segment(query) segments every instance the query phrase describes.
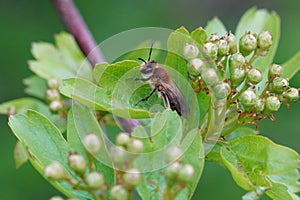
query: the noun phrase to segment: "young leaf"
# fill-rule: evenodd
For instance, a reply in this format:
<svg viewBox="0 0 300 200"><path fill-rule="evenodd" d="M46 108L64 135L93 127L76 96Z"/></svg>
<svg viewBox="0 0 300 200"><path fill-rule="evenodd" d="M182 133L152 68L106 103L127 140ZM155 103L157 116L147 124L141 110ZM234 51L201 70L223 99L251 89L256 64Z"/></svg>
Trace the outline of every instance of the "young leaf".
<svg viewBox="0 0 300 200"><path fill-rule="evenodd" d="M140 66L140 63L136 61L130 60L126 60L119 62L115 63L108 66L103 66L103 64L100 64L100 66L96 65L96 66L93 73L94 73L95 80L99 83L99 85L107 90L109 94L111 94L115 88L115 87L117 83L122 77L124 78L129 71ZM136 78L140 74L135 74L136 77L125 77L128 78ZM97 71L100 70L100 72Z"/></svg>
<svg viewBox="0 0 300 200"><path fill-rule="evenodd" d="M24 113L29 109L35 110L41 113L42 113L48 117L52 116L51 115L51 114L48 107L45 104L38 100L33 98L27 98L29 97L25 98L16 99L0 104L0 114L7 114L10 109L12 109L14 113Z"/></svg>
<svg viewBox="0 0 300 200"><path fill-rule="evenodd" d="M67 162L68 152L71 150L69 146L58 129L51 121L44 116L37 112L32 110L28 110L26 114L20 114L14 115L9 118L9 125L17 138L21 142L28 147L30 161L39 173L43 174L43 170L49 163L53 161L57 161L61 163L69 174L72 177L72 170L68 166ZM88 193L81 191L72 189L72 186L68 183L63 181L59 182L55 181L49 181L51 184L66 195L70 197L76 196L80 198L88 199L92 199Z"/></svg>
<svg viewBox="0 0 300 200"><path fill-rule="evenodd" d="M26 150L22 143L19 141L17 141L17 142L14 149L14 158L16 166L16 168L18 168L22 166L23 164L27 162L28 158Z"/></svg>
<svg viewBox="0 0 300 200"><path fill-rule="evenodd" d="M106 110L110 108L111 108L111 102L106 93L106 90L102 88L87 80L86 80L79 78L71 78L69 79L63 80L60 86L60 92L64 95L70 98L72 98L80 102L85 105L95 109L98 110Z"/></svg>
<svg viewBox="0 0 300 200"><path fill-rule="evenodd" d="M44 100L46 91L48 89L46 80L41 78L41 77L34 75L33 75L29 77L25 79L24 79L23 83L25 84L26 88L25 87L25 92L30 95Z"/></svg>
<svg viewBox="0 0 300 200"><path fill-rule="evenodd" d="M72 98L87 106L96 110L103 110L111 112L117 116L131 118L148 118L154 114L147 110L137 109L131 108L129 104L124 101L124 98L110 97L107 94L107 90L98 86L93 83L83 79L79 78L72 78L64 80L60 86L60 92L67 97ZM121 90L122 94L124 93L124 89L121 87L118 89ZM116 95L120 95L121 93L117 92L116 91ZM125 97L131 97L129 95Z"/></svg>
<svg viewBox="0 0 300 200"><path fill-rule="evenodd" d="M33 43L32 48L32 53L36 60L32 61L29 61L30 69L36 74L41 77L45 79L54 78L63 79L75 77L81 77L86 79L92 81L92 69L90 65L86 60L82 53L80 52L78 47L73 37L69 34L65 33L60 34L56 35L56 39L57 47L49 43L41 42L37 43Z"/></svg>
<svg viewBox="0 0 300 200"><path fill-rule="evenodd" d="M195 129L188 133L186 139L180 144L187 148L183 156L183 163L187 163L191 164L194 168L196 172L194 178L188 185L186 188L179 192L175 199L190 199L192 196L201 176L204 164L204 152L202 144L201 137L198 130ZM150 199L148 200L157 199L162 199L162 194L157 188L164 190L166 187L166 181L164 176L162 176L163 171L159 170L144 173L141 183L138 187L138 191L142 199ZM153 160L144 159L144 161L137 164L142 169L148 166L145 165L149 164L153 165ZM189 143L189 146L184 146Z"/></svg>
<svg viewBox="0 0 300 200"><path fill-rule="evenodd" d="M191 37L201 45L203 45L205 42L208 36L206 30L201 27L198 28L191 32Z"/></svg>
<svg viewBox="0 0 300 200"><path fill-rule="evenodd" d="M169 67L173 68L180 73L187 79L188 79L187 74L188 74L187 65L187 61L184 59L183 54L183 50L184 46L188 43L190 44L194 42L195 41L191 38L189 33L184 27L180 27L180 28L171 33L168 39L167 43L168 53L165 61L165 65Z"/></svg>
<svg viewBox="0 0 300 200"><path fill-rule="evenodd" d="M284 194L284 199L290 199L290 195L297 195L292 193L300 191L299 184L299 172L297 171L300 167L300 157L298 153L286 147L278 145L266 138L261 136L242 136L230 142L227 147L221 147L221 156L225 165L231 172L234 179L240 187L248 191L252 191L256 189L257 186L261 186L270 188L266 194L272 197L272 195L281 196ZM298 178L292 178L291 173L293 173ZM297 188L293 190L289 188Z"/></svg>
<svg viewBox="0 0 300 200"><path fill-rule="evenodd" d="M215 17L216 18L214 18L208 22L207 27L206 25L205 29L206 30L208 37L210 34L217 33L221 36L225 35L227 31L224 25L219 19Z"/></svg>
<svg viewBox="0 0 300 200"><path fill-rule="evenodd" d="M284 63L282 65L283 69L283 73L282 77L290 79L299 71L300 67L300 52L299 52L296 54L290 59Z"/></svg>

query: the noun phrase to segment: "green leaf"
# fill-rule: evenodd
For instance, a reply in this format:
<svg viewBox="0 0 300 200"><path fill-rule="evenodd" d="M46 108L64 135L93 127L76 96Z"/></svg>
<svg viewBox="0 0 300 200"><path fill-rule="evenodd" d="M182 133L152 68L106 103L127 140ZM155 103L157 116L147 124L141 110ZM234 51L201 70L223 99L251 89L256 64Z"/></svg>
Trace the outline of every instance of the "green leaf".
<svg viewBox="0 0 300 200"><path fill-rule="evenodd" d="M31 52L36 60L32 61L29 61L30 69L36 74L41 77L45 79L54 78L63 79L75 77L81 77L92 81L92 68L83 55L80 51L73 37L69 34L65 33L62 33L55 36L57 46L45 42L33 43Z"/></svg>
<svg viewBox="0 0 300 200"><path fill-rule="evenodd" d="M144 172L142 182L138 187L138 191L142 199L162 199L162 195L153 184L165 190L166 182L161 170L168 165L164 161L165 150L170 146L179 146L183 149L184 153L182 162L192 164L196 171L195 177L187 187L179 193L176 199L190 199L196 187L201 175L204 163L204 152L200 133L198 129L193 129L182 138L183 134L182 119L173 111L166 110L162 113L157 113L151 121L150 129L139 127L132 133L132 137L143 138L142 140L145 146L145 154L140 155L135 161L135 164ZM147 136L147 131L151 136L152 142L150 142ZM149 184L149 182L153 183Z"/></svg>
<svg viewBox="0 0 300 200"><path fill-rule="evenodd" d="M26 98L22 98L13 100L0 104L0 114L7 114L9 110L10 112L13 111L13 114L20 113L25 113L29 109L34 110L44 115L56 124L62 132L64 132L66 123L64 118L63 118L57 114L52 114L49 109L47 105L37 99L25 97Z"/></svg>
<svg viewBox="0 0 300 200"><path fill-rule="evenodd" d="M27 162L28 158L26 150L22 143L19 141L17 141L17 142L14 149L14 158L16 166L16 168L18 168L22 166L23 164Z"/></svg>
<svg viewBox="0 0 300 200"><path fill-rule="evenodd" d="M226 136L226 140L229 141L231 141L238 138L238 137L250 135L257 135L258 133L258 131L249 127L243 126L240 127L228 135Z"/></svg>
<svg viewBox="0 0 300 200"><path fill-rule="evenodd" d="M294 192L300 192L299 181L299 174L298 170L300 167L300 157L298 153L291 149L274 143L270 140L261 136L242 136L230 142L227 147L221 147L221 156L225 165L230 171L234 179L239 186L248 191L253 191L258 186L262 186L271 188L265 193L271 197L275 196L284 197L279 199L290 199L291 195L295 195Z"/></svg>
<svg viewBox="0 0 300 200"><path fill-rule="evenodd" d="M246 12L242 17L239 22L235 34L238 40L244 34L249 31L258 34L264 30L268 30L272 35L273 43L268 52L266 56L262 57L257 57L253 64L253 66L261 70L263 74L264 79L260 82L258 87L263 88L268 76L267 75L270 64L272 63L278 46L280 35L280 19L278 15L274 12L268 12L267 10L261 9L258 10L254 7Z"/></svg>
<svg viewBox="0 0 300 200"><path fill-rule="evenodd" d="M87 106L96 110L103 110L111 112L116 116L131 118L149 118L154 114L146 110L131 108L129 104L126 104L126 101L124 101L124 97L120 98L114 96L110 98L107 94L107 90L98 86L93 83L83 79L79 78L70 78L72 79L67 79L62 82L60 86L60 92L67 97L72 98ZM120 95L124 93L124 89L120 87L120 89L122 93L116 92L116 95ZM129 94L126 98L130 98Z"/></svg>
<svg viewBox="0 0 300 200"><path fill-rule="evenodd" d="M60 92L64 95L70 98L72 98L80 102L85 105L95 109L96 110L106 110L110 108L111 108L111 103L106 93L106 90L100 87L89 81L79 78L72 78L64 80L63 80L60 86Z"/></svg>
<svg viewBox="0 0 300 200"><path fill-rule="evenodd" d="M94 73L94 77L97 82L98 82L100 86L104 88L111 94L115 88L117 82L131 70L140 66L140 63L136 61L128 60L127 60L115 63L108 66L104 64L96 65L96 66L93 73ZM129 78L137 78L135 77L126 77ZM137 73L136 76L138 75Z"/></svg>
<svg viewBox="0 0 300 200"><path fill-rule="evenodd" d="M203 171L204 166L205 162L205 154L202 142L202 138L199 130L195 129L190 132L187 135L182 144L184 147L186 142L190 144L188 148L184 154L183 157L183 163L187 163L191 164L194 168L196 172L194 178L187 186L188 187L181 192L180 192L176 199L180 200L181 199L191 199L193 194L194 193L196 189ZM192 142L190 145L191 140Z"/></svg>
<svg viewBox="0 0 300 200"><path fill-rule="evenodd" d="M16 99L0 104L0 114L7 114L7 113L11 108L14 112L15 113L24 113L29 109L35 110L42 113L47 116L49 117L51 114L48 108L45 104L38 100L33 98L19 98L21 99Z"/></svg>
<svg viewBox="0 0 300 200"><path fill-rule="evenodd" d="M208 35L215 33L218 33L219 36L221 36L225 35L227 31L223 23L216 17L214 18L208 22L207 27L206 25L205 29Z"/></svg>
<svg viewBox="0 0 300 200"><path fill-rule="evenodd" d="M37 112L32 110L28 110L26 114L20 114L14 115L9 118L9 125L13 132L20 142L28 148L30 161L39 173L43 175L43 170L49 163L53 161L57 161L61 163L69 174L71 177L75 174L69 167L67 163L68 152L71 150L69 146L58 129L51 121L44 116ZM49 181L51 184L66 195L70 197L76 196L82 199L92 199L90 195L85 192L77 190L72 189L72 186L68 183L64 181Z"/></svg>
<svg viewBox="0 0 300 200"><path fill-rule="evenodd" d="M25 92L29 95L42 99L44 99L46 91L48 88L46 80L38 76L34 75L33 75L29 77L25 79L24 79L23 83L25 84L26 88L25 87Z"/></svg>
<svg viewBox="0 0 300 200"><path fill-rule="evenodd" d="M105 143L105 136L97 120L91 110L80 105L74 104L69 112L68 117L68 124L67 135L68 143L70 144L71 148L88 158L88 157L82 142L83 138L88 134L93 133L97 134L102 144L101 151L100 149L101 154L95 156L96 158L94 161L97 171L101 172L104 176L105 180L110 186L115 183L115 178L114 171L112 167L112 163L111 163Z"/></svg>
<svg viewBox="0 0 300 200"><path fill-rule="evenodd" d="M183 54L183 49L187 42L188 43L194 43L194 41L190 36L189 32L183 27L180 27L180 28L171 33L168 39L167 43L168 53L165 61L165 65L173 68L180 73L187 79L188 79L187 74L188 74L187 65L187 61L184 59Z"/></svg>
<svg viewBox="0 0 300 200"><path fill-rule="evenodd" d="M176 197L175 199L190 199L192 196L196 188L202 173L203 168L204 164L204 152L201 139L201 136L198 130L195 129L187 134L187 136L180 145L187 149L186 150L183 156L183 163L188 163L192 165L196 171L194 179L189 183L187 187L182 190ZM147 172L143 174L142 180L138 187L138 191L142 199L162 199L162 194L158 191L157 187L161 188L163 191L166 187L166 181L163 175L162 176L163 170L154 170L156 171ZM157 164L157 160L143 159L143 162L138 163L138 166L143 169L147 168L147 164L153 165ZM163 158L164 154L162 154L159 162L163 162ZM190 144L187 146L185 145ZM151 182L151 184L148 183Z"/></svg>
<svg viewBox="0 0 300 200"><path fill-rule="evenodd" d="M299 52L296 54L290 59L284 63L282 65L283 69L283 73L282 77L290 79L293 78L294 75L299 71L300 67L300 52Z"/></svg>
<svg viewBox="0 0 300 200"><path fill-rule="evenodd" d="M198 27L198 28L191 32L191 37L200 44L203 45L205 42L208 36L206 30L201 27Z"/></svg>

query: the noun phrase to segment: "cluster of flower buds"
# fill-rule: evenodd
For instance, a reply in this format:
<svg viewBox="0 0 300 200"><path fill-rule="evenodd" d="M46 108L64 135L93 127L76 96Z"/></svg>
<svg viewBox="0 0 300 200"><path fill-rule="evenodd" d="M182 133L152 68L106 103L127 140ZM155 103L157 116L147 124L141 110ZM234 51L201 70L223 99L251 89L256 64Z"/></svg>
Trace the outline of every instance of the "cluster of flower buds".
<svg viewBox="0 0 300 200"><path fill-rule="evenodd" d="M110 195L111 199L116 200L127 200L131 195L136 187L140 183L142 176L141 171L138 169L133 167L133 162L136 157L144 151L144 145L142 141L134 138L131 138L129 134L125 133L119 133L116 138L116 146L113 146L110 151L110 155L117 175L118 184L114 185L110 190Z"/></svg>
<svg viewBox="0 0 300 200"><path fill-rule="evenodd" d="M60 81L59 80L54 78L49 78L47 82L48 88L45 95L46 95L46 99L49 103L49 107L52 112L56 113L62 110L64 105L60 95L59 90Z"/></svg>
<svg viewBox="0 0 300 200"><path fill-rule="evenodd" d="M108 187L103 175L99 172L95 171L93 165L93 161L86 158L82 155L78 153L69 152L69 155L67 159L68 167L76 174L76 178L68 174L66 170L62 164L56 161L54 161L47 165L44 170L44 175L51 180L55 181L64 180L68 182L73 185L75 189L85 190L90 191L94 195L103 196L105 191ZM83 140L84 145L87 153L99 153L101 146L101 142L96 134L92 133L85 136ZM51 197L55 199L62 197L56 197Z"/></svg>
<svg viewBox="0 0 300 200"><path fill-rule="evenodd" d="M176 146L172 146L167 149L166 148L165 156L165 160L168 165L165 170L164 174L167 181L167 187L169 187L169 189L165 191L171 193L167 195L172 196L172 200L175 196L180 190L184 189L186 185L192 181L195 176L195 171L193 166L189 164L186 164L182 163L182 156L183 154L182 149Z"/></svg>
<svg viewBox="0 0 300 200"><path fill-rule="evenodd" d="M183 48L183 55L188 61L188 69L195 91L202 91L195 89L195 82L199 83L199 88L207 92L207 88L210 88L209 92L213 92L216 98L220 99L227 98L228 106L238 105L238 111L255 114L269 114L276 111L280 108L281 103L296 102L299 98L299 94L298 89L290 87L287 79L282 77L283 68L280 65L274 64L269 67L268 77L263 77L263 73L257 68L253 67L253 63L258 56L265 56L268 52L272 44L272 36L269 31L265 30L258 34L247 32L238 39L230 32L221 37L215 33L208 36L202 47L192 44L186 44ZM262 85L256 86L263 80L267 80L266 86ZM209 57L212 60L203 62L201 59ZM213 66L207 67L205 64Z"/></svg>
<svg viewBox="0 0 300 200"><path fill-rule="evenodd" d="M78 153L70 153L67 159L68 167L76 174L76 178L70 175L62 164L56 161L52 162L45 167L44 172L45 177L53 181L64 180L72 184L75 189L84 190L101 199L105 199L105 191L109 190L110 199L115 200L127 200L141 180L141 173L139 169L131 167L133 159L138 154L143 152L144 146L140 140L131 138L127 133L119 133L116 139L117 145L112 148L110 153L112 161L116 167L117 183L110 187L106 182L104 177L100 172L96 171L93 165L93 156L99 154L101 150L102 144L97 134L92 133L87 135L83 138L83 142L88 158L86 158L82 155ZM51 200L59 200L64 198L55 195ZM135 155L131 156L130 157L130 153Z"/></svg>

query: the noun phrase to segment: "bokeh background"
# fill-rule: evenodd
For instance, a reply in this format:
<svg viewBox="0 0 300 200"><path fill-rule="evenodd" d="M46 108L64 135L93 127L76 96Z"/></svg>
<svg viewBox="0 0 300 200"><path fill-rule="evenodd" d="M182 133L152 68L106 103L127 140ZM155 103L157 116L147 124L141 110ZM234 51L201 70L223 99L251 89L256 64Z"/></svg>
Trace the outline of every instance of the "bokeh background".
<svg viewBox="0 0 300 200"><path fill-rule="evenodd" d="M278 52L275 59L275 63L282 63L300 50L300 24L299 0L289 0L285 1L277 0L242 1L234 0L189 0L185 1L175 0L170 1L162 0L98 1L87 0L83 1L76 0L75 2L98 43L113 35L132 28L153 26L174 29L182 25L191 30L199 26L205 26L207 21L217 15L224 23L228 30L234 30L239 18L245 11L253 6L275 11L281 16L281 38ZM53 34L65 30L50 1L32 0L0 0L0 102L24 96L22 80L32 74L28 68L27 60L32 59L30 52L31 41L44 41L53 42ZM48 199L52 196L59 193L38 174L29 163L16 170L13 158L13 151L16 140L9 130L6 116L0 116L0 200L16 200L21 199L25 200ZM284 105L276 115L276 123L266 120L260 123L259 130L277 143L285 145L300 152L300 116L300 103L291 105L290 111ZM220 199L241 199L243 192L233 181L228 171L213 163L206 163L203 175L197 190L193 199L207 199L211 200ZM300 87L300 73L290 81L293 86Z"/></svg>

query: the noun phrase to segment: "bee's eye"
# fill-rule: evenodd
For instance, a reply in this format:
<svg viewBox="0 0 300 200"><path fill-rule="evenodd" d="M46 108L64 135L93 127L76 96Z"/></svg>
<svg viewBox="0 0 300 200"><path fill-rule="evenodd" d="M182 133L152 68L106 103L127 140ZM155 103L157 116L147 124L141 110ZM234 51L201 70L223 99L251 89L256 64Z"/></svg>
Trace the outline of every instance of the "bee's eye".
<svg viewBox="0 0 300 200"><path fill-rule="evenodd" d="M146 74L148 74L152 72L153 68L153 67L150 63L150 65L145 66L145 68L141 69L141 73Z"/></svg>

